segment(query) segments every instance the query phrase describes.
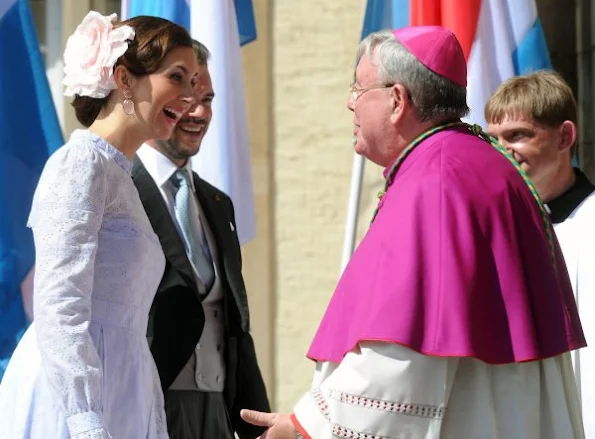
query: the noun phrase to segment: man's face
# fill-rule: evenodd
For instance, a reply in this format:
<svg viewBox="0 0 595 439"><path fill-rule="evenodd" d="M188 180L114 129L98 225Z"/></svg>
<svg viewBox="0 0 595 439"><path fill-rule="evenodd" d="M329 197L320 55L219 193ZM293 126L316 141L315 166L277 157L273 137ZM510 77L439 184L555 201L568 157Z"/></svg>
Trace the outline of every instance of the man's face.
<svg viewBox="0 0 595 439"><path fill-rule="evenodd" d="M552 185L552 180L556 178L562 162L569 160L569 155L562 152L568 150L565 143L562 126L554 128L543 125L528 118L507 116L498 124L488 124L488 133L497 138L501 145L505 147L514 157L532 181L541 197L548 193L548 187Z"/></svg>
<svg viewBox="0 0 595 439"><path fill-rule="evenodd" d="M388 135L390 128L389 117L391 110L391 87L385 87L379 82L377 68L365 54L360 60L355 71L355 80L353 86L354 92L350 94L346 106L353 114L353 124L354 148L357 153L382 166L389 166L383 153L384 145L390 137Z"/></svg>
<svg viewBox="0 0 595 439"><path fill-rule="evenodd" d="M183 165L187 160L198 153L202 141L208 129L212 116L212 110L211 105L214 98L214 94L210 74L206 65L199 66L197 81L194 90L195 104L181 118L177 124L169 140L157 142L160 150L179 165Z"/></svg>

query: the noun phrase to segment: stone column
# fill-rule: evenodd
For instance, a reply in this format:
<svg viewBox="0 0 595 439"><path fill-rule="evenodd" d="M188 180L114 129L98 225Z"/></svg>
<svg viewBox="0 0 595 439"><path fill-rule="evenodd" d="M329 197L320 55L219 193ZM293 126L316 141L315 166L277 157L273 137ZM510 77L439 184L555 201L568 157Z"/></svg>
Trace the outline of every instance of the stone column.
<svg viewBox="0 0 595 439"><path fill-rule="evenodd" d="M62 46L64 49L67 38L71 35L87 13L92 9L92 0L62 0ZM74 111L70 103L72 98L68 97L63 97L63 130L66 141L73 130L82 127L76 119Z"/></svg>
<svg viewBox="0 0 595 439"><path fill-rule="evenodd" d="M576 12L576 32L577 54L576 62L578 77L578 91L577 95L579 108L579 147L578 154L580 166L591 180L595 182L595 158L594 135L593 127L595 120L593 101L595 97L595 90L593 86L593 70L594 56L593 58L595 36L592 26L595 10L592 0L579 0L575 2Z"/></svg>

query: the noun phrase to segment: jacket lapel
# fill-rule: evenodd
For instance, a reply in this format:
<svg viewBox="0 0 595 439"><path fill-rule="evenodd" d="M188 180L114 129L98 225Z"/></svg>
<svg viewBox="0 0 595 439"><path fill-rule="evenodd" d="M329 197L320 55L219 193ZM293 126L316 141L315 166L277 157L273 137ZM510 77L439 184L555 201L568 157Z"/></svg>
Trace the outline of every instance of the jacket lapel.
<svg viewBox="0 0 595 439"><path fill-rule="evenodd" d="M153 228L159 237L164 254L173 267L180 273L186 282L194 291L199 298L199 292L194 277L192 267L185 252L184 245L172 220L169 212L159 189L150 175L140 160L135 157L132 174L132 177L137 188L141 199Z"/></svg>
<svg viewBox="0 0 595 439"><path fill-rule="evenodd" d="M200 179L194 174L194 183L198 200L210 227L213 233L213 237L217 246L218 264L223 267L223 255L225 252L225 231L223 231L221 225L224 220L219 213L219 209L216 205L217 201L205 191Z"/></svg>
<svg viewBox="0 0 595 439"><path fill-rule="evenodd" d="M224 201L219 195L210 193L205 189L205 185L197 175L193 173L197 197L202 207L205 216L212 230L215 241L217 245L219 266L223 268L228 283L237 306L240 312L242 320L242 327L249 327L247 311L248 307L244 284L241 275L241 267L235 261L240 259L231 257L229 253L238 247L233 241L230 220L224 213L226 208L219 204Z"/></svg>

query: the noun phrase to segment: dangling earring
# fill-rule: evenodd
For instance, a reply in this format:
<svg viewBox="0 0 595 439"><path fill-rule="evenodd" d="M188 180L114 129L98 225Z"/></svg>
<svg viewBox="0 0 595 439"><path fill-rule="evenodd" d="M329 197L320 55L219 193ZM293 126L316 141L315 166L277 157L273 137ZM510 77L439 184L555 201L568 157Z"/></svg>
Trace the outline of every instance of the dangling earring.
<svg viewBox="0 0 595 439"><path fill-rule="evenodd" d="M130 115L134 114L134 103L132 100L132 95L130 91L131 90L125 90L124 93L124 98L125 98L122 103L123 109L125 113L126 114L130 116Z"/></svg>

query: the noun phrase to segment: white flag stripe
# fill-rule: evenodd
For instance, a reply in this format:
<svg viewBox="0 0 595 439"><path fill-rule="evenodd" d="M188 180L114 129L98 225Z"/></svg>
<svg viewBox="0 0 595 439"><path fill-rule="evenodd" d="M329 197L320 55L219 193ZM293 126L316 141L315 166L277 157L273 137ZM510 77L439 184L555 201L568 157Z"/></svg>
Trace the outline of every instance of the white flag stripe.
<svg viewBox="0 0 595 439"><path fill-rule="evenodd" d="M471 50L468 62L468 104L471 110L466 120L470 122L479 124L485 128L484 107L491 94L504 78L511 77L514 73L511 56L514 45L514 36L504 30L508 28L508 11L498 2L484 1L481 6L475 40Z"/></svg>
<svg viewBox="0 0 595 439"><path fill-rule="evenodd" d="M228 194L233 200L237 222L237 232L241 244L246 243L255 236L256 231L253 189L242 68L240 43L235 9L233 0L193 0L191 4L191 32L194 38L207 46L211 53L209 67L216 96L213 105L213 118L208 132L203 141L200 152L193 160L193 168L205 179Z"/></svg>
<svg viewBox="0 0 595 439"><path fill-rule="evenodd" d="M471 123L476 123L485 128L484 107L491 95L502 82L515 75L515 67L513 63L513 54L528 32L534 25L537 18L537 12L534 1L509 0L505 2L500 0L484 0L481 6L476 35L468 62L468 103L471 110L470 115L465 119Z"/></svg>
<svg viewBox="0 0 595 439"><path fill-rule="evenodd" d="M120 20L125 20L129 18L129 1L127 0L122 0L121 3L121 11L119 17Z"/></svg>
<svg viewBox="0 0 595 439"><path fill-rule="evenodd" d="M507 28L511 30L514 35L515 48L519 45L528 32L533 26L538 16L536 4L534 0L529 1L523 0L507 0L507 5L506 6L509 16ZM492 1L489 3L500 3Z"/></svg>

